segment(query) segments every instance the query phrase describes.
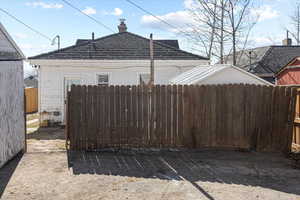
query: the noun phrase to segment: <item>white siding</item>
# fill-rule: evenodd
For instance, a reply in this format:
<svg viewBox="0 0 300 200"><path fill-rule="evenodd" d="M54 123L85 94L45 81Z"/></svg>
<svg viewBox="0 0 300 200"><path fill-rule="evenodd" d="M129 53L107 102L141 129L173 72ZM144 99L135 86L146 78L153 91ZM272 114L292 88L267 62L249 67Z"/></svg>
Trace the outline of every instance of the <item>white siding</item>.
<svg viewBox="0 0 300 200"><path fill-rule="evenodd" d="M10 159L24 148L24 108L24 94L23 71L23 61L10 61L8 62L0 61L0 167L4 165Z"/></svg>
<svg viewBox="0 0 300 200"><path fill-rule="evenodd" d="M50 66L44 65L40 67L39 74L39 91L40 99L39 97L40 105L39 112L50 112L59 111L62 115L55 117L53 116L49 117L42 117L42 120L47 119L55 121L63 121L64 105L64 77L71 77L78 78L78 77L82 80L81 84L92 85L97 84L97 74L109 73L109 85L135 85L139 84L139 74L144 73L150 73L149 67L133 67L127 66L120 69L120 63L114 67L111 66L107 67L82 67ZM177 67L179 66L160 66L156 65L155 70L155 84L168 84L169 80L187 70L189 70L194 66Z"/></svg>
<svg viewBox="0 0 300 200"><path fill-rule="evenodd" d="M248 84L267 85L267 82L263 82L262 80L255 78L247 74L233 68L226 68L226 69L218 73L216 73L201 81L197 84L240 84L238 83Z"/></svg>

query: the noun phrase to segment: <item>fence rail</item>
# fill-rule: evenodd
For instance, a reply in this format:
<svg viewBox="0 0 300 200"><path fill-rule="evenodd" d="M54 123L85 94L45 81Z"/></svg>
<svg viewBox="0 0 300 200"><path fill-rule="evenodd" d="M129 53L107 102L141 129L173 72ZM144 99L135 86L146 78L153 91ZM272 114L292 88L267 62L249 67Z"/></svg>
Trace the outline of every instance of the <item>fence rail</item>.
<svg viewBox="0 0 300 200"><path fill-rule="evenodd" d="M73 86L68 96L67 123L67 135L71 150L94 150L108 147L177 148L234 148L251 149L259 151L273 151L278 152L291 150L291 146L293 134L293 126L296 98L296 90L288 87L278 87L247 85L186 86L156 85L151 89L141 86Z"/></svg>

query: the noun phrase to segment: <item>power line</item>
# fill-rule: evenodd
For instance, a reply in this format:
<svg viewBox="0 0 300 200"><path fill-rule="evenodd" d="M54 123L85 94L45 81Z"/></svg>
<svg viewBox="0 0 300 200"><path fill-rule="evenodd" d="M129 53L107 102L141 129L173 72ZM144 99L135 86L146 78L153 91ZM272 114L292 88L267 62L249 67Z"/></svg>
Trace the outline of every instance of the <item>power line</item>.
<svg viewBox="0 0 300 200"><path fill-rule="evenodd" d="M179 28L171 24L163 19L162 19L151 12L143 8L137 4L130 0L124 0L126 1L132 5L136 7L146 13L150 15L156 19L173 28L179 32L191 38L195 38L192 36L190 35L192 34L190 34L179 29L177 29Z"/></svg>
<svg viewBox="0 0 300 200"><path fill-rule="evenodd" d="M13 15L11 14L7 11L1 8L0 7L0 11L1 11L16 21L20 23L25 26L32 31L48 40L52 41L52 39L44 34L33 28L29 25L26 24L22 21Z"/></svg>
<svg viewBox="0 0 300 200"><path fill-rule="evenodd" d="M115 33L115 31L109 27L93 17L83 12L83 11L76 7L72 4L66 0L62 0L62 1L72 8L84 15L86 16L95 22L99 25L114 33Z"/></svg>

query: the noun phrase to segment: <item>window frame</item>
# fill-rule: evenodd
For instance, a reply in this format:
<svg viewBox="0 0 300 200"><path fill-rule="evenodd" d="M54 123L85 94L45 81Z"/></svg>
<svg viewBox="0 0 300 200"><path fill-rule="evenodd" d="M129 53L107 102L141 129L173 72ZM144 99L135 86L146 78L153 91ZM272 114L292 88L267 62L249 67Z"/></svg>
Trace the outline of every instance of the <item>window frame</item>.
<svg viewBox="0 0 300 200"><path fill-rule="evenodd" d="M101 73L97 73L96 75L96 79L95 84L98 86L109 86L110 84L110 73L106 73L105 72ZM107 84L102 83L101 85L99 82L99 76L101 76L102 75L106 75L107 77Z"/></svg>

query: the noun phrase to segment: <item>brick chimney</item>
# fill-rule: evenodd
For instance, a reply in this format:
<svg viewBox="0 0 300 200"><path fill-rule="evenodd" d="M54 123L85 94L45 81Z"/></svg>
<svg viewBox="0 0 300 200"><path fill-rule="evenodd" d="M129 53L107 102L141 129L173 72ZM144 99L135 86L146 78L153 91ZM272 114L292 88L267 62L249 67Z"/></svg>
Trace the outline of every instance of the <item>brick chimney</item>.
<svg viewBox="0 0 300 200"><path fill-rule="evenodd" d="M126 32L127 32L127 27L125 23L126 20L124 19L120 19L120 23L119 27L118 25L119 33Z"/></svg>
<svg viewBox="0 0 300 200"><path fill-rule="evenodd" d="M288 38L286 39L284 39L282 43L283 46L292 46L292 39Z"/></svg>
<svg viewBox="0 0 300 200"><path fill-rule="evenodd" d="M286 39L283 40L282 45L285 46L292 46L292 40L293 39L289 38L289 31L287 31L287 35Z"/></svg>

